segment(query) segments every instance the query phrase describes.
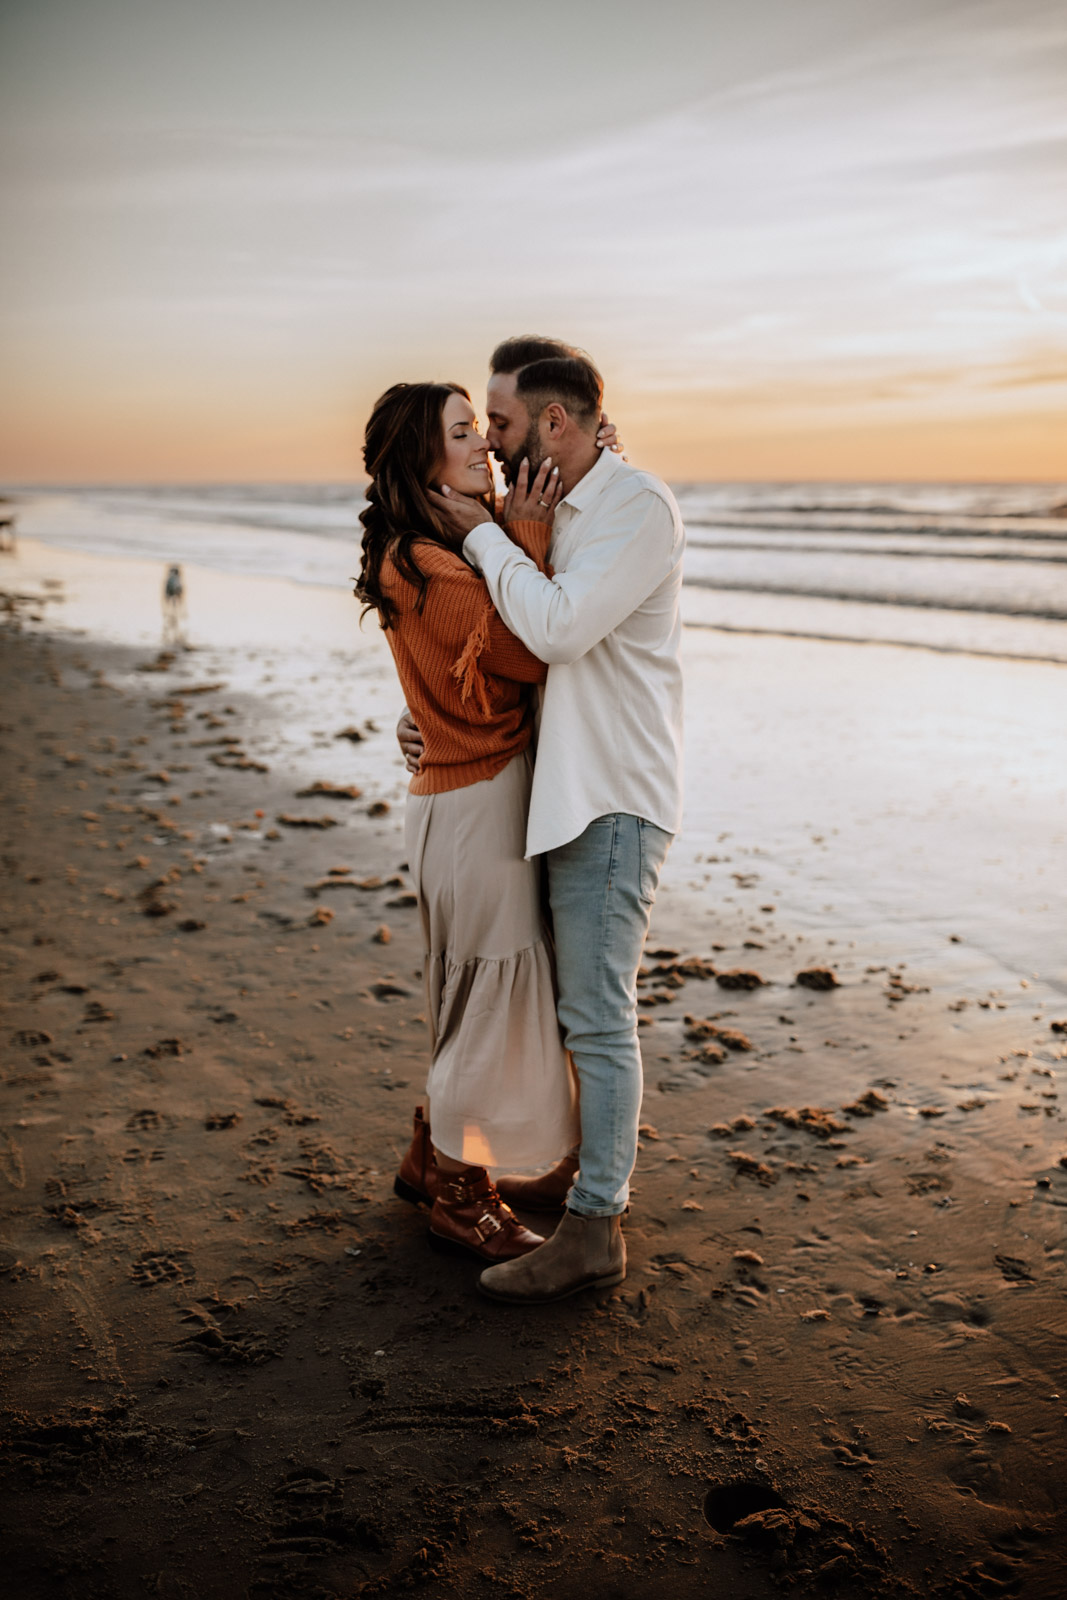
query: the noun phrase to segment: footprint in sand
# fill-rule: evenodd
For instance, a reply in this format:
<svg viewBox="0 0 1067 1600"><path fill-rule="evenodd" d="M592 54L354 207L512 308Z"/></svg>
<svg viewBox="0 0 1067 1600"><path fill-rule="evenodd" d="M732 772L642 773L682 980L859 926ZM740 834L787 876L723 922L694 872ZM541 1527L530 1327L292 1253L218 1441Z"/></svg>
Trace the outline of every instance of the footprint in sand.
<svg viewBox="0 0 1067 1600"><path fill-rule="evenodd" d="M24 1188L26 1180L24 1159L21 1148L11 1135L6 1131L0 1131L0 1173L12 1188L20 1190Z"/></svg>
<svg viewBox="0 0 1067 1600"><path fill-rule="evenodd" d="M195 1275L191 1267L187 1253L181 1251L165 1252L146 1250L131 1263L130 1274L140 1286L150 1288L165 1283L186 1283Z"/></svg>
<svg viewBox="0 0 1067 1600"><path fill-rule="evenodd" d="M190 1308L181 1320L195 1325L197 1330L176 1344L174 1349L192 1351L211 1361L229 1365L247 1365L256 1366L280 1357L281 1351L272 1346L265 1332L252 1328L241 1330L239 1325L244 1319L244 1307L229 1303L211 1295Z"/></svg>
<svg viewBox="0 0 1067 1600"><path fill-rule="evenodd" d="M151 1108L142 1108L131 1113L125 1125L128 1131L150 1131L160 1128L163 1124L163 1118L159 1112Z"/></svg>
<svg viewBox="0 0 1067 1600"><path fill-rule="evenodd" d="M12 1042L17 1046L24 1048L39 1048L53 1043L53 1037L49 1032L39 1029L23 1029L13 1033Z"/></svg>

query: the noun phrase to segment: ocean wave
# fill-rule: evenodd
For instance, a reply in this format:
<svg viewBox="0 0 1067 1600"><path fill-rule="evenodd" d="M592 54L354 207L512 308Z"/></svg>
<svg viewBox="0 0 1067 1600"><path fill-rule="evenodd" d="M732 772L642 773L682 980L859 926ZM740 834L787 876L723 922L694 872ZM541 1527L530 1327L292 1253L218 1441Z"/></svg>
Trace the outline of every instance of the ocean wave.
<svg viewBox="0 0 1067 1600"><path fill-rule="evenodd" d="M977 517L947 522L925 518L908 520L896 514L891 522L839 522L807 517L802 523L795 520L770 520L760 512L744 518L738 516L701 516L682 510L687 529L734 530L755 533L760 532L874 537L895 535L947 539L1009 539L1021 542L1043 540L1062 543L1067 547L1067 522L1034 515L1023 527L1018 519Z"/></svg>
<svg viewBox="0 0 1067 1600"><path fill-rule="evenodd" d="M1049 607L989 599L971 600L909 594L871 592L817 585L779 584L772 582L755 583L713 579L687 575L685 581L688 587L716 591L850 602L858 602L864 605L897 606L901 608L1023 618L1067 623L1067 606Z"/></svg>
<svg viewBox="0 0 1067 1600"><path fill-rule="evenodd" d="M836 496L821 487L805 502L794 486L679 485L689 536L685 570L686 593L746 595L746 604L827 603L854 606L854 633L891 613L971 616L975 649L999 617L1038 629L1060 628L1067 619L1067 525L1049 521L1048 509L1067 493L1067 486L924 486L894 494L847 485ZM45 542L91 553L162 563L173 561L327 587L349 587L359 561L361 491L357 485L137 486L17 495L20 532ZM807 517L786 508L802 505L822 508ZM1025 529L1007 514L1030 516ZM726 512L728 498L740 509Z"/></svg>
<svg viewBox="0 0 1067 1600"><path fill-rule="evenodd" d="M879 556L904 558L986 562L1013 561L1067 566L1067 542L1042 541L1029 548L1015 540L999 542L984 548L962 548L958 545L946 551L939 542L929 541L924 544L874 543L856 544L833 540L813 541L806 529L803 536L777 542L751 539L696 539L688 528L688 549L712 551L786 552L790 554Z"/></svg>

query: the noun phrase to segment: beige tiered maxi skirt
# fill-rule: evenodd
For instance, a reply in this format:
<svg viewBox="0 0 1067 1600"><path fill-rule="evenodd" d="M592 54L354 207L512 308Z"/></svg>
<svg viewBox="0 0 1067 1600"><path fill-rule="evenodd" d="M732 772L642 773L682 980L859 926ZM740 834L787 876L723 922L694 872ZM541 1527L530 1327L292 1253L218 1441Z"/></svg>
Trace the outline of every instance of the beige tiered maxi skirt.
<svg viewBox="0 0 1067 1600"><path fill-rule="evenodd" d="M417 891L424 935L424 971L432 1052L427 1088L432 1142L444 1155L475 1165L511 1170L545 1168L575 1148L579 1140L577 1079L558 1026L552 952L542 917L539 863L523 859L533 760L525 751L492 779L442 794L408 797L405 826L410 869Z"/></svg>

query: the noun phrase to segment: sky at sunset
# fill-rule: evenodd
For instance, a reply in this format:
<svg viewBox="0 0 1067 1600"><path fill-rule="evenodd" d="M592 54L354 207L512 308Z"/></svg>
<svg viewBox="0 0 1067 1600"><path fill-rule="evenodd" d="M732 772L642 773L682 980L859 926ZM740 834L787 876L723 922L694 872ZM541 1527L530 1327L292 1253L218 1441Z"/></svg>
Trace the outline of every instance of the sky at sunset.
<svg viewBox="0 0 1067 1600"><path fill-rule="evenodd" d="M313 0L1 0L0 18L0 481L31 482L347 479L359 477L362 424L376 393L399 378L458 378L482 406L487 353L508 333L548 332L586 346L597 360L632 459L677 478L1061 478L1067 475L1067 7L1059 0L624 0L612 4Z"/></svg>

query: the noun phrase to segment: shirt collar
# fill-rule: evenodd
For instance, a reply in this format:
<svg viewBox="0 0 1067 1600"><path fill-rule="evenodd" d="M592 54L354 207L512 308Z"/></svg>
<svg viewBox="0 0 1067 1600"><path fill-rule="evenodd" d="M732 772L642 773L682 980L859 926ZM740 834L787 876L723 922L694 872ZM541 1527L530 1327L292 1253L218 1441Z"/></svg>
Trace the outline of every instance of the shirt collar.
<svg viewBox="0 0 1067 1600"><path fill-rule="evenodd" d="M598 460L563 499L559 504L568 506L576 512L584 511L602 491L624 464L619 456L611 450L605 448L600 450Z"/></svg>

